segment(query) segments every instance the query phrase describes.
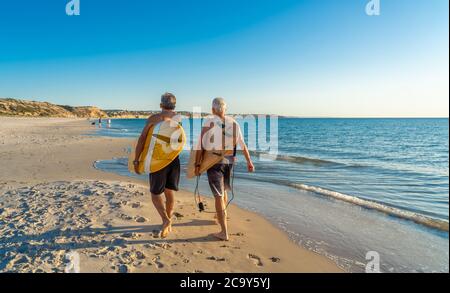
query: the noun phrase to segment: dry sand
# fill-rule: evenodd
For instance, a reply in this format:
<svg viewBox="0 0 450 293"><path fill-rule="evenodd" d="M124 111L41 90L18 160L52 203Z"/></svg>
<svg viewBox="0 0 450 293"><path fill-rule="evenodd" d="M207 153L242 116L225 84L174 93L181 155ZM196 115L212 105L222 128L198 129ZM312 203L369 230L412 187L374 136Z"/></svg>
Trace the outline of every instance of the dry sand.
<svg viewBox="0 0 450 293"><path fill-rule="evenodd" d="M341 271L332 261L296 245L282 232L258 215L234 206L229 209L231 240L227 242L216 241L210 234L219 230L210 214L199 213L195 208L191 191L178 191L175 211L174 230L166 240L158 238L160 219L152 205L146 182L99 171L92 167L94 161L124 156L125 149L133 142L127 139L103 138L85 135L91 128L87 120L12 118L0 117L0 272L64 272L66 265L65 255L73 250L80 255L80 272L337 272Z"/></svg>

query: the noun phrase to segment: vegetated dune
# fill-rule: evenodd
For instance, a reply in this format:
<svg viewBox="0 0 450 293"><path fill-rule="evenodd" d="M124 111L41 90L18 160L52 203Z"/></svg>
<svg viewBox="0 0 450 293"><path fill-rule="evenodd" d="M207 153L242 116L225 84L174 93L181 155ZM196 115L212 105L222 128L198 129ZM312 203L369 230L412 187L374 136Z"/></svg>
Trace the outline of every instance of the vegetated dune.
<svg viewBox="0 0 450 293"><path fill-rule="evenodd" d="M0 115L7 116L41 117L52 117L75 118L84 118L105 117L109 116L105 112L98 108L93 106L77 107L65 106L57 105L46 102L28 101L24 100L5 98L7 99L0 98Z"/></svg>

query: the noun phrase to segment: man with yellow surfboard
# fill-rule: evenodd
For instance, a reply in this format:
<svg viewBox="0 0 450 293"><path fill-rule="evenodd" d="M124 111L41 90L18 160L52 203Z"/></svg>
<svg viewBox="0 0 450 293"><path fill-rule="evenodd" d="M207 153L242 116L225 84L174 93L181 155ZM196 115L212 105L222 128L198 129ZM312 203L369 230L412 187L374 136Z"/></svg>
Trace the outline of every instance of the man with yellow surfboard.
<svg viewBox="0 0 450 293"><path fill-rule="evenodd" d="M229 239L228 228L226 218L227 196L227 192L231 187L230 183L233 165L235 161L237 144L242 150L247 163L247 168L249 172L254 172L254 167L248 149L245 143L238 123L231 117L225 115L227 105L223 98L215 98L212 103L212 116L205 119L199 141L199 145L195 151L191 156L190 165L194 164L194 168L188 166L188 173L188 177L197 176L204 172L207 172L209 185L214 196L217 219L221 227L221 231L213 235L218 239L227 241ZM193 168L195 174L189 174L190 173Z"/></svg>
<svg viewBox="0 0 450 293"><path fill-rule="evenodd" d="M130 157L135 159L129 163L130 170L138 174L149 173L150 190L152 197L152 201L162 220L161 238L166 238L172 229L172 218L174 207L174 192L178 191L178 187L180 178L180 164L179 155L183 149L187 138L181 125L181 119L174 110L176 105L176 97L170 93L165 93L161 98L161 112L149 117L147 123L140 136L135 149L135 154ZM163 193L165 197L165 203L162 197Z"/></svg>

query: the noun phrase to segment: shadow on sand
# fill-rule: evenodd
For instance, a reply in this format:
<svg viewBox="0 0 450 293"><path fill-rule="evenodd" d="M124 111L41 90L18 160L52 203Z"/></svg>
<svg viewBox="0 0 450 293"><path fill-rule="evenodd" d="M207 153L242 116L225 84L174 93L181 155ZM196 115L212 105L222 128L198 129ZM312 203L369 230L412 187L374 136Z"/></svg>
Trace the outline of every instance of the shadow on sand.
<svg viewBox="0 0 450 293"><path fill-rule="evenodd" d="M118 226L116 227L110 226L103 228L93 228L89 227L81 229L64 229L57 228L41 234L33 235L18 235L10 237L1 237L0 240L0 270L3 270L16 253L24 254L31 257L50 251L59 251L63 250L67 251L81 249L94 248L125 247L131 245L154 244L152 245L179 243L194 243L217 242L218 240L211 235L193 238L175 239L168 238L162 239L158 238L154 238L150 240L138 240L128 239L125 235L130 233L153 234L160 229L160 225L144 225L140 226ZM194 220L184 223L175 223L173 227L214 225L215 221L203 220ZM118 236L111 240L99 239L101 240L87 239L80 242L80 239L70 239L75 237L92 236L101 236L116 235ZM67 243L57 243L58 239L66 238Z"/></svg>

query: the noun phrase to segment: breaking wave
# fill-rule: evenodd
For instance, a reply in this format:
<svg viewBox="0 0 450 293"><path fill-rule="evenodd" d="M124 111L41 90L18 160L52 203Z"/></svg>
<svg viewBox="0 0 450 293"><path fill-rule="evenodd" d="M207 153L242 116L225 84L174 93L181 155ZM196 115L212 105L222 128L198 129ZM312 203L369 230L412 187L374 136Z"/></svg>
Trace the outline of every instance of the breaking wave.
<svg viewBox="0 0 450 293"><path fill-rule="evenodd" d="M376 202L363 199L353 196L325 189L319 187L311 186L305 184L289 183L288 186L298 189L316 193L363 207L369 209L375 210L393 216L404 219L409 220L422 225L433 228L443 231L448 232L449 230L449 222L425 216L424 215L392 207Z"/></svg>

